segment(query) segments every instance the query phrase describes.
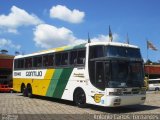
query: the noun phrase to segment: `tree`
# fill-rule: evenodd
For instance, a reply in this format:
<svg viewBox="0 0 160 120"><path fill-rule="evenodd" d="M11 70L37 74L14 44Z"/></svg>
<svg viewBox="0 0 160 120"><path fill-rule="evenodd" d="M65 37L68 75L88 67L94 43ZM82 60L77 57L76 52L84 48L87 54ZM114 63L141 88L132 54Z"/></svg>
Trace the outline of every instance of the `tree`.
<svg viewBox="0 0 160 120"><path fill-rule="evenodd" d="M145 64L148 65L152 64L152 61L148 59Z"/></svg>
<svg viewBox="0 0 160 120"><path fill-rule="evenodd" d="M0 50L1 54L7 54L9 52L7 50L3 49L1 51Z"/></svg>

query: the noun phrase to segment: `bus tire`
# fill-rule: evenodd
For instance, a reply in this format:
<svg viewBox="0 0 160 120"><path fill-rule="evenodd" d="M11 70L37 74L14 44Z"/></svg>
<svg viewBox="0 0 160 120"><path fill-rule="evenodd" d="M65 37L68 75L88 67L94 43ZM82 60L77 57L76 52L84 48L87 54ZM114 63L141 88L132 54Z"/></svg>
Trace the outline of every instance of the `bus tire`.
<svg viewBox="0 0 160 120"><path fill-rule="evenodd" d="M25 88L25 84L23 84L25 83L21 84L21 93L23 93Z"/></svg>
<svg viewBox="0 0 160 120"><path fill-rule="evenodd" d="M23 96L26 97L28 97L28 89L26 87L23 92Z"/></svg>
<svg viewBox="0 0 160 120"><path fill-rule="evenodd" d="M76 105L77 106L81 108L87 107L86 106L86 96L84 91L82 90L84 89L78 88L74 91L73 98L73 99Z"/></svg>
<svg viewBox="0 0 160 120"><path fill-rule="evenodd" d="M159 88L157 87L156 86L155 91L159 91Z"/></svg>
<svg viewBox="0 0 160 120"><path fill-rule="evenodd" d="M28 96L29 98L33 98L32 89L31 85L29 85L28 87L27 85L28 92Z"/></svg>

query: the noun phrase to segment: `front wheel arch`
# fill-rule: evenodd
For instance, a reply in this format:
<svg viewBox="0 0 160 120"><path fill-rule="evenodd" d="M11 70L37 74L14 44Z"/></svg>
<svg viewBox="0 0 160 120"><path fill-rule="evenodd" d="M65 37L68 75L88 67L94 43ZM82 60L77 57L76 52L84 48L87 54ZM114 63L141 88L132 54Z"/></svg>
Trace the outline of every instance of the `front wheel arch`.
<svg viewBox="0 0 160 120"><path fill-rule="evenodd" d="M73 100L78 107L82 108L86 107L86 95L83 89L79 87L75 89L74 92L73 96Z"/></svg>
<svg viewBox="0 0 160 120"><path fill-rule="evenodd" d="M159 91L160 89L158 86L157 88L156 86L155 91Z"/></svg>

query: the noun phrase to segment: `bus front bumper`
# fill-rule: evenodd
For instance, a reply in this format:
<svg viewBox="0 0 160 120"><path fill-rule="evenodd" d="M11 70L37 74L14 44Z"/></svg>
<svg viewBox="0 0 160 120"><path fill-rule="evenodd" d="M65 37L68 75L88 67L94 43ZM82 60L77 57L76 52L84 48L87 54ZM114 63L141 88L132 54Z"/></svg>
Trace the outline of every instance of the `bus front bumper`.
<svg viewBox="0 0 160 120"><path fill-rule="evenodd" d="M108 106L112 107L123 106L130 105L143 104L145 102L146 96L147 95L129 95L125 96L106 96L106 100L105 105Z"/></svg>

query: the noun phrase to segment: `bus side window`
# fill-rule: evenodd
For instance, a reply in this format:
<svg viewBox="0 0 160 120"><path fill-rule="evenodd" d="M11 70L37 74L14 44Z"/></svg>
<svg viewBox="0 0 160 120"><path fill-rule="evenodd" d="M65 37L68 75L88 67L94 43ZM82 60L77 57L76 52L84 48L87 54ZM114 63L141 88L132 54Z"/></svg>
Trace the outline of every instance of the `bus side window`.
<svg viewBox="0 0 160 120"><path fill-rule="evenodd" d="M20 66L18 67L23 68L24 68L24 59L21 59L20 62Z"/></svg>
<svg viewBox="0 0 160 120"><path fill-rule="evenodd" d="M19 59L18 62L18 68L24 68L24 59Z"/></svg>
<svg viewBox="0 0 160 120"><path fill-rule="evenodd" d="M70 54L70 65L75 65L77 62L77 51L71 51Z"/></svg>
<svg viewBox="0 0 160 120"><path fill-rule="evenodd" d="M59 66L61 62L61 53L56 53L55 58L55 62L56 66Z"/></svg>
<svg viewBox="0 0 160 120"><path fill-rule="evenodd" d="M14 69L17 69L18 67L18 59L14 60Z"/></svg>
<svg viewBox="0 0 160 120"><path fill-rule="evenodd" d="M45 67L49 67L50 65L50 67L53 66L54 66L54 54L50 54L48 55L44 55L43 58L43 66Z"/></svg>
<svg viewBox="0 0 160 120"><path fill-rule="evenodd" d="M82 50L78 51L77 64L84 64L85 62L85 50Z"/></svg>
<svg viewBox="0 0 160 120"><path fill-rule="evenodd" d="M68 53L62 53L61 56L61 65L68 65Z"/></svg>
<svg viewBox="0 0 160 120"><path fill-rule="evenodd" d="M54 54L52 54L48 56L48 66L54 66Z"/></svg>
<svg viewBox="0 0 160 120"><path fill-rule="evenodd" d="M32 58L26 58L25 61L25 68L31 68L32 66Z"/></svg>
<svg viewBox="0 0 160 120"><path fill-rule="evenodd" d="M33 58L33 67L42 67L42 56L37 56Z"/></svg>
<svg viewBox="0 0 160 120"><path fill-rule="evenodd" d="M16 69L20 69L24 68L24 59L16 59L14 63L14 68Z"/></svg>
<svg viewBox="0 0 160 120"><path fill-rule="evenodd" d="M44 67L48 67L48 55L44 55L46 56L43 56L43 65Z"/></svg>

